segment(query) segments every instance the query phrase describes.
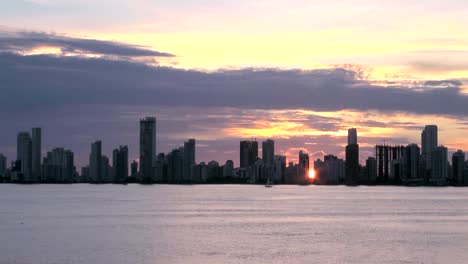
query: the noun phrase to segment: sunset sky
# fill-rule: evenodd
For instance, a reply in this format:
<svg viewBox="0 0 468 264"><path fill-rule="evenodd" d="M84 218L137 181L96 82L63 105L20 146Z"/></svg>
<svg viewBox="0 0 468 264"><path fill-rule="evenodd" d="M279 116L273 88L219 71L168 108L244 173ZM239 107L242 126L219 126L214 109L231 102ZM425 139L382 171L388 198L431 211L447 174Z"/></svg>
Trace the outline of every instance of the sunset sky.
<svg viewBox="0 0 468 264"><path fill-rule="evenodd" d="M5 153L11 159L16 156L16 132L40 125L43 129L43 152L59 146L75 150L78 166L86 165L92 140L103 139L104 154L111 156L111 151L120 144L130 145L130 159L138 159L138 118L150 115L157 116L157 152L167 152L180 145L188 138L197 138L197 161L233 159L238 166L239 140L248 138L275 139L277 154L287 155L289 160L296 161L299 150L307 150L314 159L333 153L343 158L347 127L357 127L361 149L361 161L373 154L373 146L378 143L397 144L420 143L420 134L424 124L437 124L439 128L439 142L447 146L451 152L460 148L468 151L468 5L466 1L444 0L407 1L399 0L288 1L268 0L173 0L169 1L123 0L13 0L0 2L0 112L2 123L0 134L0 153Z"/></svg>

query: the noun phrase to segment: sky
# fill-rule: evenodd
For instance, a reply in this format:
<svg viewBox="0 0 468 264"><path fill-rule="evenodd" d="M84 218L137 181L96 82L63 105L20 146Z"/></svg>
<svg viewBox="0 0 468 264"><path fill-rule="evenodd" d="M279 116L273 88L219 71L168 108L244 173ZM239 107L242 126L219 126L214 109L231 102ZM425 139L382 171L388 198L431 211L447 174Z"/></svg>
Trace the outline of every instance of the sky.
<svg viewBox="0 0 468 264"><path fill-rule="evenodd" d="M80 166L87 164L91 141L102 140L105 154L111 157L111 151L119 145L129 145L131 159L138 159L138 120L145 116L157 116L157 152L167 152L181 145L188 138L197 138L197 161L224 160L231 159L238 165L239 140L255 138L260 141L269 138L276 140L275 151L296 162L299 150L306 150L313 160L329 153L344 157L347 128L357 126L361 153L361 162L373 154L374 144L397 144L420 143L420 133L425 124L438 124L440 133L439 141L452 151L468 147L468 4L458 0L394 1L346 0L341 1L213 0L132 1L110 0L11 0L0 2L0 111L3 125L0 131L0 153L4 153L11 159L15 158L17 133L37 125L43 128L43 153L55 147L71 148L76 154L76 163Z"/></svg>

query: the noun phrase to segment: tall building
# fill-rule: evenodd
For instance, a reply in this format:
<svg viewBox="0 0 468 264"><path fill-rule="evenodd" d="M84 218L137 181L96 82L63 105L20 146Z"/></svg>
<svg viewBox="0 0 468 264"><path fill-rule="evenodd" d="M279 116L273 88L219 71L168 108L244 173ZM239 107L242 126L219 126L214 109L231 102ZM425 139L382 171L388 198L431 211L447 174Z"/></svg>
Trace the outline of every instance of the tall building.
<svg viewBox="0 0 468 264"><path fill-rule="evenodd" d="M102 170L102 143L101 141L97 141L91 144L91 153L89 159L89 174L91 182L96 183L100 183L104 180L101 174Z"/></svg>
<svg viewBox="0 0 468 264"><path fill-rule="evenodd" d="M372 183L376 181L377 177L377 161L375 157L368 157L367 161L366 159L367 178L368 182Z"/></svg>
<svg viewBox="0 0 468 264"><path fill-rule="evenodd" d="M151 182L153 171L153 166L155 162L156 154L156 117L147 117L140 120L140 171L139 169L140 182L145 183Z"/></svg>
<svg viewBox="0 0 468 264"><path fill-rule="evenodd" d="M448 154L448 150L447 148L443 146L439 146L434 149L431 154L431 172L430 183L436 185L441 185L445 184L447 179L448 173L448 160L447 158Z"/></svg>
<svg viewBox="0 0 468 264"><path fill-rule="evenodd" d="M351 128L349 129L348 130L348 145L358 144L357 141L357 129L355 128Z"/></svg>
<svg viewBox="0 0 468 264"><path fill-rule="evenodd" d="M183 175L184 149L182 146L181 148L173 149L167 156L167 177L169 182L172 183L181 183L183 180Z"/></svg>
<svg viewBox="0 0 468 264"><path fill-rule="evenodd" d="M433 151L437 148L438 144L438 127L435 125L426 125L424 130L422 132L421 136L422 156L422 160L424 164L424 166L426 170L430 170L431 168L431 156Z"/></svg>
<svg viewBox="0 0 468 264"><path fill-rule="evenodd" d="M453 178L455 183L459 185L463 185L467 183L464 182L465 159L465 153L461 150L456 151L458 152L453 153L452 158L452 162Z"/></svg>
<svg viewBox="0 0 468 264"><path fill-rule="evenodd" d="M52 183L70 183L74 182L74 174L75 170L74 163L74 154L70 150L66 150L63 148L55 148L47 153L43 163L43 173L44 177L42 181Z"/></svg>
<svg viewBox="0 0 468 264"><path fill-rule="evenodd" d="M0 176L5 176L6 171L7 167L7 159L5 155L4 157L4 155L0 153Z"/></svg>
<svg viewBox="0 0 468 264"><path fill-rule="evenodd" d="M113 153L113 161L112 159L113 165L113 169L114 175L113 182L116 183L126 183L128 178L128 147L126 146L119 146L119 148L114 150Z"/></svg>
<svg viewBox="0 0 468 264"><path fill-rule="evenodd" d="M18 180L26 182L33 182L32 171L32 140L29 132L19 132L17 139L17 159L21 164L21 173L23 178Z"/></svg>
<svg viewBox="0 0 468 264"><path fill-rule="evenodd" d="M242 168L246 168L255 164L255 163L258 158L258 142L256 141L241 141L240 144L240 167Z"/></svg>
<svg viewBox="0 0 468 264"><path fill-rule="evenodd" d="M410 145L406 146L403 158L404 164L404 170L403 181L406 182L413 182L422 180L422 176L420 172L420 149L418 145L416 144L408 144Z"/></svg>
<svg viewBox="0 0 468 264"><path fill-rule="evenodd" d="M195 139L189 139L188 141L184 142L184 148L183 153L184 157L183 180L186 181L192 181L192 168L195 164L196 158L196 152L195 143L196 145Z"/></svg>
<svg viewBox="0 0 468 264"><path fill-rule="evenodd" d="M231 160L227 160L224 166L223 167L223 178L233 177L234 175L234 162Z"/></svg>
<svg viewBox="0 0 468 264"><path fill-rule="evenodd" d="M274 141L270 139L267 140L262 142L262 159L265 165L273 165L274 163Z"/></svg>
<svg viewBox="0 0 468 264"><path fill-rule="evenodd" d="M41 180L41 162L42 158L41 155L42 137L41 128L32 128L32 175L36 182Z"/></svg>
<svg viewBox="0 0 468 264"><path fill-rule="evenodd" d="M395 180L391 178L391 162L398 159L402 158L404 154L406 146L396 146L380 145L376 145L375 150L375 154L377 162L377 180L382 183L387 183Z"/></svg>
<svg viewBox="0 0 468 264"><path fill-rule="evenodd" d="M131 164L131 176L136 178L138 174L138 162L134 160L133 160Z"/></svg>
<svg viewBox="0 0 468 264"><path fill-rule="evenodd" d="M101 172L100 174L101 178L101 182L106 183L111 183L113 179L112 178L112 169L110 165L109 159L107 156L103 155L101 157Z"/></svg>
<svg viewBox="0 0 468 264"><path fill-rule="evenodd" d="M272 179L276 182L280 182L283 183L285 182L286 164L286 156L276 155L274 157L274 179Z"/></svg>
<svg viewBox="0 0 468 264"><path fill-rule="evenodd" d="M359 176L359 147L357 139L357 131L354 127L348 130L348 144L346 147L346 180L347 184L356 184Z"/></svg>
<svg viewBox="0 0 468 264"><path fill-rule="evenodd" d="M301 183L305 183L309 182L309 176L308 178L309 170L309 154L302 151L300 151L299 154L299 165L298 163L299 169L299 173L300 181Z"/></svg>

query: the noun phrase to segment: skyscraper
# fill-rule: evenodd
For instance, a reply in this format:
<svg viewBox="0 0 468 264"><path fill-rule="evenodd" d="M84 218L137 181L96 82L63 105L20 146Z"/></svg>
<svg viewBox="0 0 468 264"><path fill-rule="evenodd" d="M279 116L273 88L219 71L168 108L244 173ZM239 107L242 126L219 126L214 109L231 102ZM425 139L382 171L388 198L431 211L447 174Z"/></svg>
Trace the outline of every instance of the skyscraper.
<svg viewBox="0 0 468 264"><path fill-rule="evenodd" d="M348 130L348 144L346 147L346 180L347 184L356 184L359 174L359 146L357 143L357 130L354 128L352 128Z"/></svg>
<svg viewBox="0 0 468 264"><path fill-rule="evenodd" d="M349 129L348 130L348 145L358 144L357 141L357 129L355 128L351 128Z"/></svg>
<svg viewBox="0 0 468 264"><path fill-rule="evenodd" d="M134 160L133 160L131 164L131 174L130 174L131 176L136 178L138 174L138 162Z"/></svg>
<svg viewBox="0 0 468 264"><path fill-rule="evenodd" d="M409 144L405 149L403 160L404 160L404 169L405 173L403 181L415 181L420 179L420 149L418 145L416 144Z"/></svg>
<svg viewBox="0 0 468 264"><path fill-rule="evenodd" d="M258 158L258 142L256 141L241 141L240 144L240 167L242 168L246 168L253 165Z"/></svg>
<svg viewBox="0 0 468 264"><path fill-rule="evenodd" d="M139 169L140 182L145 183L150 183L152 178L153 170L153 166L155 162L156 154L156 117L147 117L140 120L140 171Z"/></svg>
<svg viewBox="0 0 468 264"><path fill-rule="evenodd" d="M273 165L274 163L274 141L270 139L267 140L262 142L262 159L265 165Z"/></svg>
<svg viewBox="0 0 468 264"><path fill-rule="evenodd" d="M102 143L101 141L97 141L91 144L91 152L89 160L89 174L91 181L92 182L96 183L100 183L103 181L101 173L102 171L101 164L102 166L102 153L101 151Z"/></svg>
<svg viewBox="0 0 468 264"><path fill-rule="evenodd" d="M426 125L424 130L422 132L421 136L422 156L422 160L424 164L424 166L426 170L430 170L431 168L431 156L433 151L437 148L438 144L438 127L435 125Z"/></svg>
<svg viewBox="0 0 468 264"><path fill-rule="evenodd" d="M118 183L125 183L127 182L128 174L128 147L126 146L119 146L119 148L114 150L113 153L113 165L114 177L113 182Z"/></svg>
<svg viewBox="0 0 468 264"><path fill-rule="evenodd" d="M453 178L456 184L461 185L467 184L464 181L465 158L465 153L461 150L456 151L458 152L453 153L452 158L452 162Z"/></svg>
<svg viewBox="0 0 468 264"><path fill-rule="evenodd" d="M41 179L41 159L42 161L41 152L41 148L42 142L41 138L42 138L41 128L32 128L32 175L35 181L40 181Z"/></svg>
<svg viewBox="0 0 468 264"><path fill-rule="evenodd" d="M309 155L301 150L299 153L299 174L300 180L299 178L300 183L305 183L309 181L308 175L309 171Z"/></svg>
<svg viewBox="0 0 468 264"><path fill-rule="evenodd" d="M0 153L0 176L4 176L6 172L7 166L7 159L5 155L4 157L4 155Z"/></svg>
<svg viewBox="0 0 468 264"><path fill-rule="evenodd" d="M17 141L17 160L20 161L21 165L21 173L23 176L22 181L27 182L33 182L32 173L32 140L30 135L29 132L21 132L18 134Z"/></svg>
<svg viewBox="0 0 468 264"><path fill-rule="evenodd" d="M447 156L448 150L447 148L443 146L439 146L434 149L431 154L431 172L430 183L436 185L442 185L446 183L446 181L448 174L448 161Z"/></svg>
<svg viewBox="0 0 468 264"><path fill-rule="evenodd" d="M183 180L186 181L192 181L192 168L195 164L196 158L195 139L189 139L188 141L184 142L184 148L183 152L184 158L183 162L184 166L183 171Z"/></svg>

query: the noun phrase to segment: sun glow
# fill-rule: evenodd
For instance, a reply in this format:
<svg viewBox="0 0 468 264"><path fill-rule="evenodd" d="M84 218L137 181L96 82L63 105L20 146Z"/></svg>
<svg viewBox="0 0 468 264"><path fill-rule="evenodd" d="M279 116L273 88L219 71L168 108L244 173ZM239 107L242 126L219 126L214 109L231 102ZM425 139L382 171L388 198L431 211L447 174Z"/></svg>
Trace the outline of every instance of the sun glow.
<svg viewBox="0 0 468 264"><path fill-rule="evenodd" d="M316 174L315 176L315 170L314 169L310 169L308 175L309 179L315 179Z"/></svg>

